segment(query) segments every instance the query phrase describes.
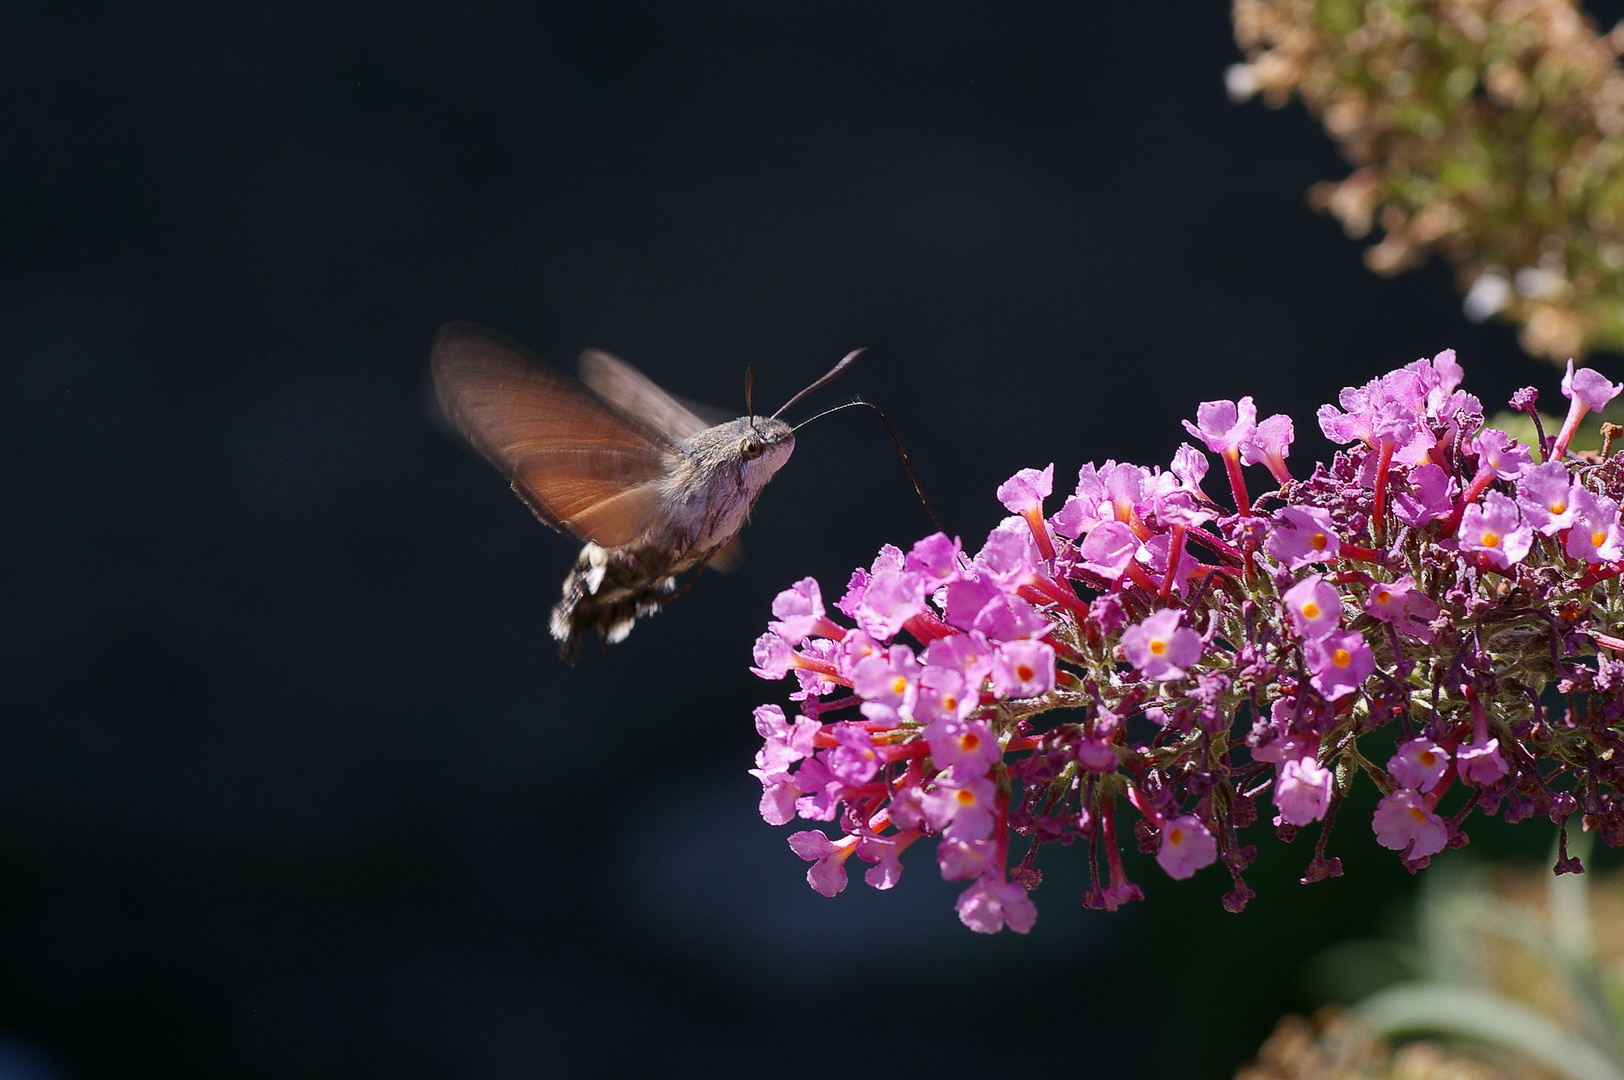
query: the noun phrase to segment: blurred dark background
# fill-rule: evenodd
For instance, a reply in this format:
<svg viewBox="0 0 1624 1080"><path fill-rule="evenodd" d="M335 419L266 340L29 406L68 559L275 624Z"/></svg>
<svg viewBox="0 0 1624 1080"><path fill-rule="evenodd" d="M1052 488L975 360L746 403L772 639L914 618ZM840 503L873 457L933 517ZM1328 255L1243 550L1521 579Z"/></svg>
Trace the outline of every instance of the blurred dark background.
<svg viewBox="0 0 1624 1080"><path fill-rule="evenodd" d="M741 572L707 578L619 647L561 666L545 625L574 546L538 525L488 466L433 426L422 397L429 342L443 320L487 322L566 364L586 345L619 352L676 393L739 409L746 363L771 407L859 344L871 355L823 399L859 391L887 409L943 519L974 547L1002 514L992 489L1017 468L1054 462L1064 494L1083 460L1167 462L1199 400L1248 394L1297 420L1299 468L1323 452L1311 413L1341 387L1452 345L1491 407L1529 381L1555 399L1557 373L1522 356L1508 327L1469 325L1444 268L1378 280L1334 223L1305 209L1305 188L1348 171L1304 112L1228 103L1221 75L1237 58L1224 5L311 4L11 5L0 12L0 557L0 1057L16 1077L915 1076L1037 1069L1125 1077L1228 1077L1282 1013L1320 1004L1299 973L1316 949L1381 927L1413 884L1352 804L1332 844L1348 876L1304 889L1311 835L1286 848L1259 826L1258 900L1240 917L1220 911L1221 870L1178 885L1135 856L1148 902L1112 915L1082 910L1083 851L1052 851L1032 935L983 938L964 930L923 846L895 892L814 896L784 838L757 818L750 708L785 694L745 670L775 592L808 573L836 596L851 567L930 530L878 423L854 411L813 426L758 506ZM1550 834L1478 824L1470 852L1542 854Z"/></svg>

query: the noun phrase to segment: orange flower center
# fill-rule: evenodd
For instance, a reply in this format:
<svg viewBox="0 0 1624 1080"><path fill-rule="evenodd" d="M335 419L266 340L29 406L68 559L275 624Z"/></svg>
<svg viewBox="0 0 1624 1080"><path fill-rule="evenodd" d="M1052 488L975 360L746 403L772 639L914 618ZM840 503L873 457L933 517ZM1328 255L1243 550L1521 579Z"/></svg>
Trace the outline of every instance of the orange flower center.
<svg viewBox="0 0 1624 1080"><path fill-rule="evenodd" d="M1498 546L1500 542L1500 536L1492 532L1484 532L1481 537L1481 546L1489 548L1493 548Z"/></svg>
<svg viewBox="0 0 1624 1080"><path fill-rule="evenodd" d="M1352 656L1347 649L1337 648L1333 654L1332 659L1335 665L1340 668L1346 668L1351 664Z"/></svg>
<svg viewBox="0 0 1624 1080"><path fill-rule="evenodd" d="M1309 541L1311 547L1316 551L1324 551L1329 545L1329 539L1325 533L1315 533L1310 536Z"/></svg>

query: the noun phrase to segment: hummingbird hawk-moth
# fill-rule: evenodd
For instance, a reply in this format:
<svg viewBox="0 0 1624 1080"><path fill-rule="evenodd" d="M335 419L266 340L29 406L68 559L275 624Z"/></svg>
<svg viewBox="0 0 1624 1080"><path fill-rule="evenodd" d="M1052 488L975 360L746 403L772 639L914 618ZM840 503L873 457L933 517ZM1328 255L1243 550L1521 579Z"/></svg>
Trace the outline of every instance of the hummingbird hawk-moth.
<svg viewBox="0 0 1624 1080"><path fill-rule="evenodd" d="M747 416L712 424L625 362L599 350L586 350L579 359L580 380L539 359L506 335L461 321L441 327L432 350L431 371L440 406L471 444L508 478L514 490L541 521L584 542L551 615L550 628L564 658L572 657L583 635L594 628L606 646L624 639L638 618L658 610L674 590L678 575L731 561L736 537L763 489L793 453L795 429L778 417L789 407L839 374L863 352L857 349L769 417L754 415L749 371L746 380Z"/></svg>

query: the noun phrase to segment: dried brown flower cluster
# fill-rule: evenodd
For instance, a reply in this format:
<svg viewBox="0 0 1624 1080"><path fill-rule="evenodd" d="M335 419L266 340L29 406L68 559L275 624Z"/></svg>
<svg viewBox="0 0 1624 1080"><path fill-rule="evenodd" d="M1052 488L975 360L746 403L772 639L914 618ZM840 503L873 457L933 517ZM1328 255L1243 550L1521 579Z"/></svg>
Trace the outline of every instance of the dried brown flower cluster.
<svg viewBox="0 0 1624 1080"><path fill-rule="evenodd" d="M1229 90L1237 101L1259 93L1274 108L1299 95L1358 169L1342 182L1317 185L1309 195L1313 204L1332 213L1356 239L1379 223L1385 236L1364 255L1371 270L1387 276L1418 265L1437 250L1454 265L1470 318L1500 316L1522 324L1521 344L1532 354L1562 361L1595 347L1624 352L1624 72L1616 60L1624 48L1624 23L1605 36L1568 0L1237 0L1232 7L1236 36L1248 59L1228 72Z"/></svg>

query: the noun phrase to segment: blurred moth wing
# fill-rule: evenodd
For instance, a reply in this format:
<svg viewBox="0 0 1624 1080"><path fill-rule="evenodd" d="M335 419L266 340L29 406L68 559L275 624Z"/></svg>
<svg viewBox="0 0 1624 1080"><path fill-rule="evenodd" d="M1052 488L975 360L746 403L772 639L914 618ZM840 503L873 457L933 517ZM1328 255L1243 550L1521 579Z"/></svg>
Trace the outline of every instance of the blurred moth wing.
<svg viewBox="0 0 1624 1080"><path fill-rule="evenodd" d="M586 631L596 629L606 645L623 639L639 617L657 611L681 572L728 557L730 545L764 486L788 458L795 442L789 425L774 418L748 416L712 425L622 360L592 349L581 356L581 382L534 356L509 337L470 323L451 323L442 328L432 349L431 368L438 401L457 428L504 476L540 520L585 542L552 613L551 630L568 659Z"/></svg>

